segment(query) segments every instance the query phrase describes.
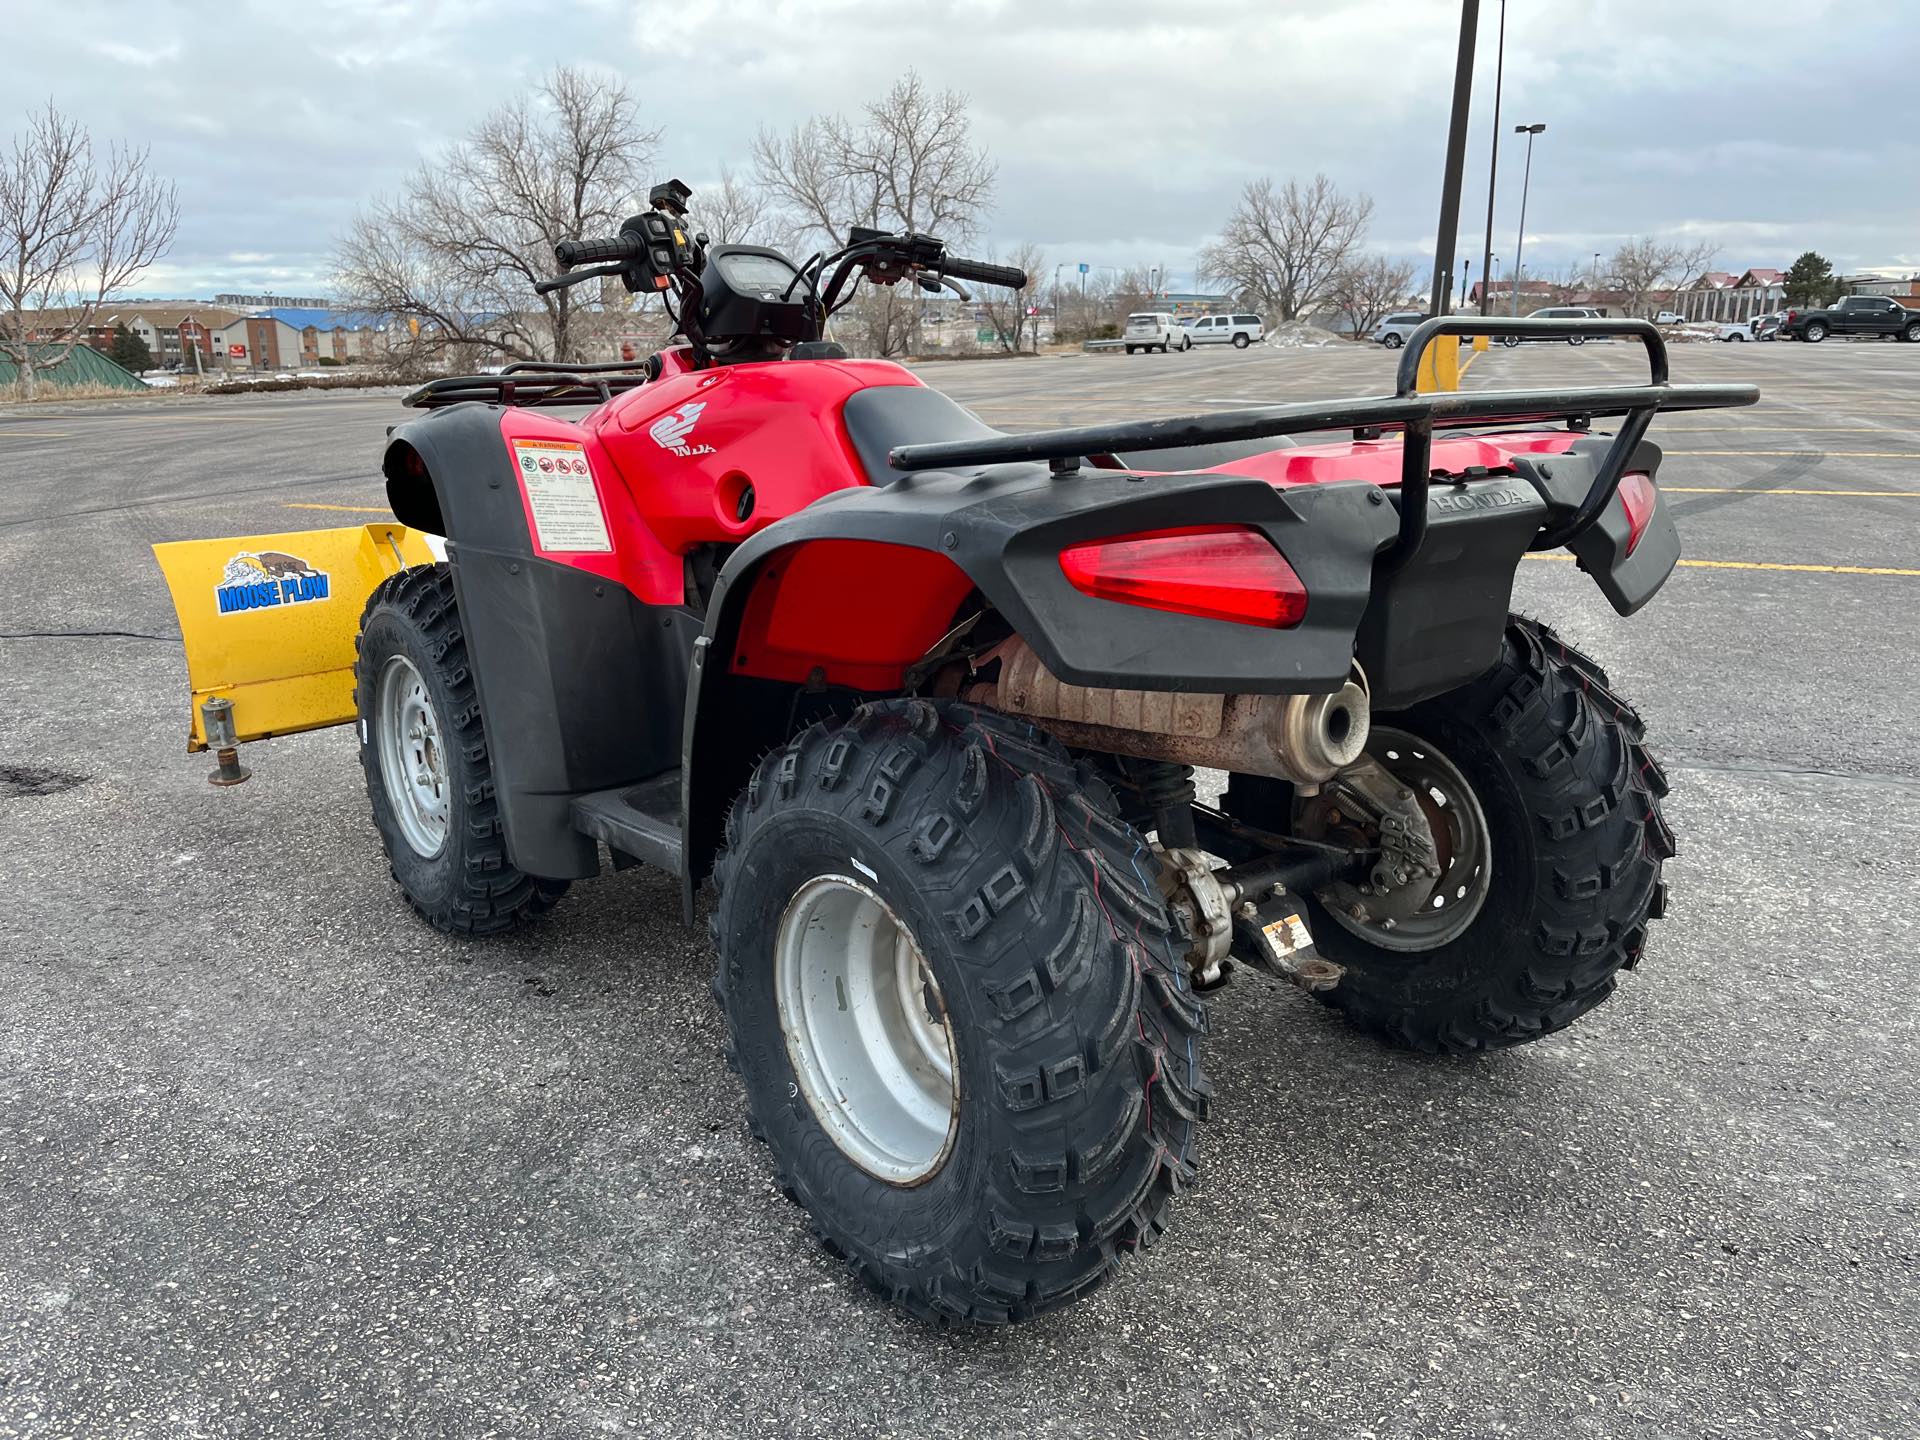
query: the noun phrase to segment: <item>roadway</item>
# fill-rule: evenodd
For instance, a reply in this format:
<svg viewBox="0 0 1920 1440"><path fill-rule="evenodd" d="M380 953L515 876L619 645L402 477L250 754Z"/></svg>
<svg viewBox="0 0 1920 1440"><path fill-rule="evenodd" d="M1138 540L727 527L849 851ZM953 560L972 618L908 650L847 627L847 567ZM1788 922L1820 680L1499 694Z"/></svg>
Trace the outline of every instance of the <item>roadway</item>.
<svg viewBox="0 0 1920 1440"><path fill-rule="evenodd" d="M1218 1092L1201 1175L1164 1242L1088 1303L1007 1333L933 1335L858 1294L775 1190L724 1064L704 929L681 930L671 882L639 870L580 887L540 929L483 945L444 940L414 922L387 879L348 736L326 731L251 748L252 784L215 791L185 749L185 672L151 542L374 519L381 427L402 415L391 396L269 396L0 410L0 1219L0 1435L846 1435L1903 1436L1919 1433L1915 1201L1920 763L1912 699L1920 669L1920 346L1677 346L1675 379L1753 379L1761 406L1657 423L1688 560L1647 611L1622 621L1569 563L1525 563L1516 600L1598 656L1640 706L1673 780L1673 904L1638 972L1584 1025L1529 1048L1467 1063L1386 1053L1287 987L1245 975L1218 998L1208 1063ZM1386 390L1393 357L1349 347L927 364L920 373L994 422L1020 428ZM1489 352L1469 386L1631 377L1637 349L1599 344Z"/></svg>

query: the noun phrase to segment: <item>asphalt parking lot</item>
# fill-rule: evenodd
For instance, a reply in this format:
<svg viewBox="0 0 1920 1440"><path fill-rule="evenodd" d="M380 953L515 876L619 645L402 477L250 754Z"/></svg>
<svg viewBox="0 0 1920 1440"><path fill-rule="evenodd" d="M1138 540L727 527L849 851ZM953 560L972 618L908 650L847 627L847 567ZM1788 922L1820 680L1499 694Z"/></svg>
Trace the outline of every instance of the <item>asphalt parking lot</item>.
<svg viewBox="0 0 1920 1440"><path fill-rule="evenodd" d="M499 942L455 943L416 924L388 882L348 736L326 731L252 748L253 783L216 791L184 748L186 676L151 542L373 520L382 427L402 414L392 397L280 396L0 411L0 1414L0 1436L587 1435L1912 1436L1920 1433L1920 1222L1916 1218L1920 955L1920 346L1676 346L1675 379L1752 379L1762 405L1656 423L1688 559L1649 609L1623 622L1570 563L1523 564L1517 600L1597 655L1640 706L1673 780L1673 904L1641 967L1586 1025L1528 1048L1466 1063L1384 1052L1287 987L1246 976L1217 999L1209 1062L1217 1093L1197 1187L1162 1244L1089 1302L1011 1332L934 1335L868 1299L808 1237L742 1124L740 1087L724 1066L704 931L681 930L672 883L636 870L579 888L541 929ZM928 364L921 373L998 424L1026 427L1389 389L1392 356L1349 348ZM1497 350L1475 361L1470 387L1639 373L1633 346Z"/></svg>

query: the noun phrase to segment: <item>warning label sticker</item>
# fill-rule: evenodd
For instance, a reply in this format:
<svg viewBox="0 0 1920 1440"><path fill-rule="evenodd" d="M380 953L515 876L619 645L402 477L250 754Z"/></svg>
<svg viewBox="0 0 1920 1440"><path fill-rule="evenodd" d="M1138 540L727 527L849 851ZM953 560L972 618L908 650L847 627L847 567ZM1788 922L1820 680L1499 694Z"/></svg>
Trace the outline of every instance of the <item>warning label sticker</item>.
<svg viewBox="0 0 1920 1440"><path fill-rule="evenodd" d="M511 442L519 474L533 519L538 547L548 552L610 552L613 548L584 447L576 442L554 440Z"/></svg>

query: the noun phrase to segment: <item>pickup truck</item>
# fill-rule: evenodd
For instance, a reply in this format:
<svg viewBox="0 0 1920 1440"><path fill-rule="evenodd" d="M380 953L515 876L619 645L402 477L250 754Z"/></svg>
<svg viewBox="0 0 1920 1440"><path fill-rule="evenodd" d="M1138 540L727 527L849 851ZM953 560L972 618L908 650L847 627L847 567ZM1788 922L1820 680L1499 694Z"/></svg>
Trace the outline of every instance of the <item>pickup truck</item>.
<svg viewBox="0 0 1920 1440"><path fill-rule="evenodd" d="M1810 309L1789 309L1779 326L1778 339L1797 339L1816 344L1830 335L1860 335L1890 337L1920 344L1920 310L1908 309L1887 296L1854 295L1842 298L1829 307Z"/></svg>

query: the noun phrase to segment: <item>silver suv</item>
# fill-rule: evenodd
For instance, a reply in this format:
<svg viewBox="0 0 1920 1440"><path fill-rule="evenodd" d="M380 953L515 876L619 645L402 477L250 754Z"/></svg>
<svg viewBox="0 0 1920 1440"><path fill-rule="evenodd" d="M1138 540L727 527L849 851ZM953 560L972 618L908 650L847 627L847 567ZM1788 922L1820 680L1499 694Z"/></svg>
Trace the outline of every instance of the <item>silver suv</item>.
<svg viewBox="0 0 1920 1440"><path fill-rule="evenodd" d="M1390 313L1382 318L1370 338L1390 349L1395 349L1403 346L1416 328L1428 318L1424 311L1409 310Z"/></svg>
<svg viewBox="0 0 1920 1440"><path fill-rule="evenodd" d="M1193 342L1184 330L1176 324L1172 315L1164 312L1142 312L1129 315L1122 336L1126 353L1130 355L1138 350L1167 352L1171 350L1186 350L1191 348Z"/></svg>

